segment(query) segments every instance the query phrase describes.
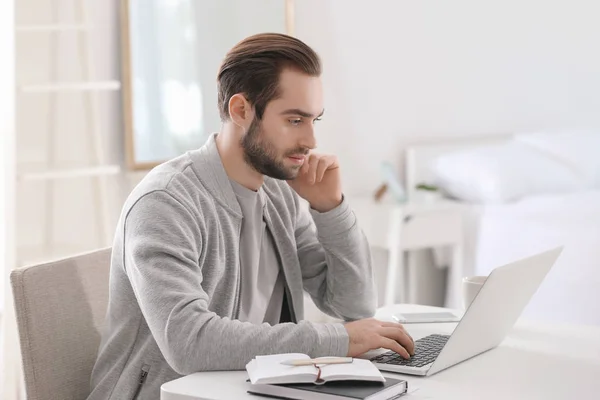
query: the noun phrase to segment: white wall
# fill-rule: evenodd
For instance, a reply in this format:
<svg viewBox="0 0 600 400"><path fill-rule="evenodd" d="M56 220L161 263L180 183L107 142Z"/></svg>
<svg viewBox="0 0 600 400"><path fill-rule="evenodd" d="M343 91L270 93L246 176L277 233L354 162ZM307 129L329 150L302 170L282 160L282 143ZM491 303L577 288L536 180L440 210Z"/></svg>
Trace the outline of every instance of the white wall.
<svg viewBox="0 0 600 400"><path fill-rule="evenodd" d="M512 0L497 1L457 0L408 1L386 0L362 1L324 0L301 0L297 2L297 36L314 46L323 58L326 84L326 114L321 126L320 142L326 149L338 152L345 170L345 187L348 192L371 192L378 184L378 163L385 158L399 165L402 148L405 144L425 137L496 133L578 126L590 126L600 129L600 67L600 3L595 0Z"/></svg>

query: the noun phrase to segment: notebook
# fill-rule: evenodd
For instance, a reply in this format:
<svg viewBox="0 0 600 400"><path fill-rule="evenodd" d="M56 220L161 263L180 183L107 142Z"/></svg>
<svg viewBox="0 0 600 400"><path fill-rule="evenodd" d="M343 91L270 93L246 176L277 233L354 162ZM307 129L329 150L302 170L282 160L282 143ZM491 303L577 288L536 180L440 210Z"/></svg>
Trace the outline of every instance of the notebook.
<svg viewBox="0 0 600 400"><path fill-rule="evenodd" d="M353 359L351 363L339 364L320 365L317 367L313 365L303 366L294 366L282 365L282 361L310 359L309 355L292 353L281 354L262 356L257 356L245 366L252 384L279 384L302 383L318 383L349 380L360 381L380 382L385 382L385 379L379 370L371 361L364 359Z"/></svg>
<svg viewBox="0 0 600 400"><path fill-rule="evenodd" d="M280 399L297 400L346 400L350 399L363 400L389 400L398 399L407 392L408 386L406 381L397 379L387 378L385 382L353 381L340 381L330 382L320 385L308 383L275 385L264 384L252 385L247 393Z"/></svg>

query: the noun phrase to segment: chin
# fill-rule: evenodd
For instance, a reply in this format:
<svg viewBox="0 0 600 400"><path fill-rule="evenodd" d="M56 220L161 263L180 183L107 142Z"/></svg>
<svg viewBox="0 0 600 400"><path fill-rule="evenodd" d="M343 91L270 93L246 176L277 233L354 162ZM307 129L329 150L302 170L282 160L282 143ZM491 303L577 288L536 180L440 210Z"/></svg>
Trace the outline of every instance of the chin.
<svg viewBox="0 0 600 400"><path fill-rule="evenodd" d="M287 180L293 180L297 178L299 174L299 171L295 170L288 174L288 176Z"/></svg>
<svg viewBox="0 0 600 400"><path fill-rule="evenodd" d="M299 174L301 166L295 166L287 169L286 174L288 176L288 180L296 179Z"/></svg>
<svg viewBox="0 0 600 400"><path fill-rule="evenodd" d="M281 169L275 172L276 171L269 171L269 173L265 173L263 174L269 176L272 178L280 180L291 180L295 179L298 175L299 173L299 169L295 168L290 168L288 169Z"/></svg>

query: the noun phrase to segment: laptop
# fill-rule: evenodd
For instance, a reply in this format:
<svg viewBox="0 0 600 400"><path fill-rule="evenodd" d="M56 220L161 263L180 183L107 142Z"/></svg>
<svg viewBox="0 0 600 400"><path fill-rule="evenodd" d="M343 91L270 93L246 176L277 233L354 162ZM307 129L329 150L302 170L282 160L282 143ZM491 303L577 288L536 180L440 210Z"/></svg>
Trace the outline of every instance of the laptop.
<svg viewBox="0 0 600 400"><path fill-rule="evenodd" d="M562 246L495 268L491 273L457 325L451 335L433 334L415 341L415 354L407 361L391 350L370 359L379 370L424 376L429 376L498 346L509 332L551 268L563 250Z"/></svg>

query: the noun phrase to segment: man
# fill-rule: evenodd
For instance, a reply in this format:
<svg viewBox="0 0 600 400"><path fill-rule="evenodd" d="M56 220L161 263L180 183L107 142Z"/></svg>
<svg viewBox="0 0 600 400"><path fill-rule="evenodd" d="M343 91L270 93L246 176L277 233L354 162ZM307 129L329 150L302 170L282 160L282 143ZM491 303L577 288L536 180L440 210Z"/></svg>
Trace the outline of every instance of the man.
<svg viewBox="0 0 600 400"><path fill-rule="evenodd" d="M401 325L372 320L376 300L369 247L341 190L339 164L334 156L313 154L315 146L314 124L323 114L320 60L313 50L297 39L279 34L261 34L243 40L228 53L218 73L218 104L223 122L221 132L211 135L204 146L157 167L134 189L124 206L113 247L107 324L92 377L92 399L158 399L162 383L197 371L242 369L255 355L294 352L318 356L357 356L373 348L386 347L408 357L415 346ZM303 320L303 291L307 291L321 310L348 323L317 324Z"/></svg>

